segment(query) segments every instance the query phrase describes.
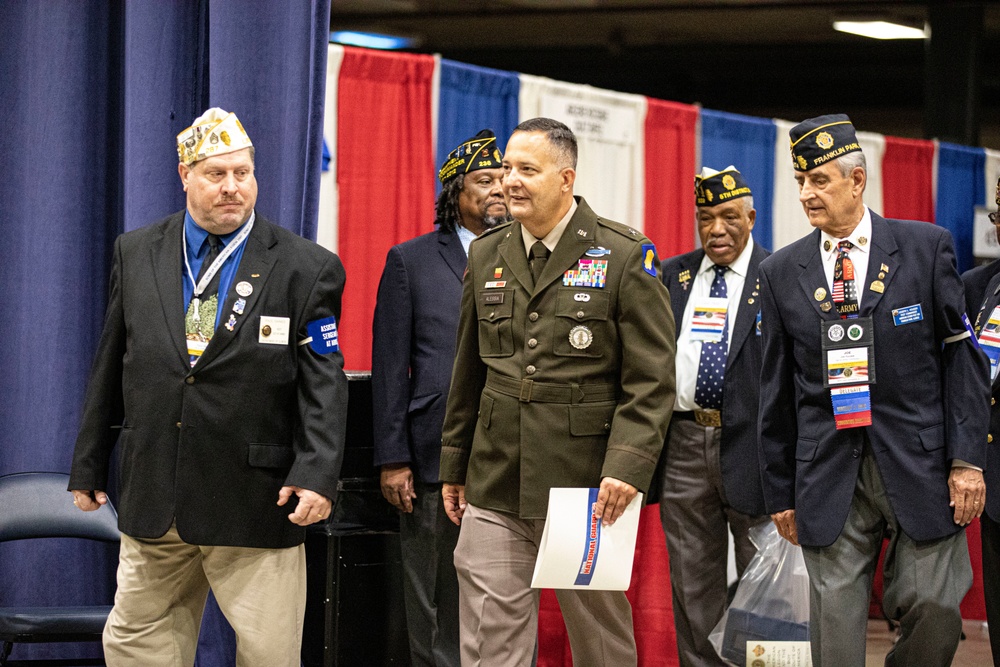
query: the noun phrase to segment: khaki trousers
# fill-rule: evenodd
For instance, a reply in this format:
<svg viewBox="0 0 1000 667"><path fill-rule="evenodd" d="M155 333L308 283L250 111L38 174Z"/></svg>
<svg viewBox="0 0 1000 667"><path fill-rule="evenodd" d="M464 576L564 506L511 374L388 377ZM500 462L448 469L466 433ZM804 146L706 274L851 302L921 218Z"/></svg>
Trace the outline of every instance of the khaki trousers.
<svg viewBox="0 0 1000 667"><path fill-rule="evenodd" d="M459 580L461 657L463 667L510 667L532 665L537 636L539 591L529 587L544 526L544 520L523 520L511 515L468 505L465 509L455 556L455 565ZM588 591L575 589L555 591L568 631L574 665L626 667L637 664L631 607L623 591Z"/></svg>
<svg viewBox="0 0 1000 667"><path fill-rule="evenodd" d="M299 667L306 589L304 545L285 549L198 546L184 543L173 524L165 536L154 540L136 539L122 534L115 603L103 633L105 657L108 667L191 667L194 662L202 616L209 589L213 591L221 610L235 631L237 642L236 664L240 667Z"/></svg>

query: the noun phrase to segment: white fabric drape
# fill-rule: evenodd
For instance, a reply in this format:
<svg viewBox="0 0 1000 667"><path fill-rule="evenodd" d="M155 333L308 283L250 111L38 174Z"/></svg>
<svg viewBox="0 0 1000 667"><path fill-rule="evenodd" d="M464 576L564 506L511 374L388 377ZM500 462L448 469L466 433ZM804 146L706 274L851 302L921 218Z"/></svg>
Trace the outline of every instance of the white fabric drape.
<svg viewBox="0 0 1000 667"><path fill-rule="evenodd" d="M565 83L546 78L520 74L519 119L524 120L541 116L561 121L571 128L578 138L579 153L574 193L583 196L597 214L629 225L641 230L644 225L644 126L647 100L641 96L615 92L584 85Z"/></svg>
<svg viewBox="0 0 1000 667"><path fill-rule="evenodd" d="M328 46L328 53L324 119L324 138L331 157L328 171L321 173L320 182L319 211L317 225L317 243L333 252L337 252L338 242L338 224L339 194L337 182L337 146L338 88L340 67L344 56L343 46L332 44Z"/></svg>

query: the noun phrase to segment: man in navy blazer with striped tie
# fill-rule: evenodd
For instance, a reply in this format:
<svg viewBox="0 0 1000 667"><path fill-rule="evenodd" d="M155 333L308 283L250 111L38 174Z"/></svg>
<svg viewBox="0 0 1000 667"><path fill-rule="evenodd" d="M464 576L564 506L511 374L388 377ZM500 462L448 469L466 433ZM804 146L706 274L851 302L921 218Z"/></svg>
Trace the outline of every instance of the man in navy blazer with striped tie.
<svg viewBox="0 0 1000 667"><path fill-rule="evenodd" d="M959 604L973 582L964 527L982 512L985 495L982 470L986 463L989 388L985 359L973 340L950 233L932 224L884 219L862 204L867 175L864 156L848 116L837 114L807 120L791 129L791 151L801 202L814 233L776 252L761 264L763 364L759 423L766 505L782 537L801 545L810 580L810 634L814 666L864 665L867 615L871 583L884 536L890 538L885 557L883 606L888 617L900 623L901 636L887 657L886 665L950 665L962 631Z"/></svg>
<svg viewBox="0 0 1000 667"><path fill-rule="evenodd" d="M756 216L751 190L740 172L733 165L720 172L706 167L695 179L698 230L702 248L663 261L662 279L668 288L677 331L676 377L677 390L672 417L657 476L662 486L658 499L669 554L673 610L680 664L684 667L700 665L726 665L707 638L725 611L727 596L728 529L733 534L738 575L742 574L756 550L748 538L748 527L766 520L759 465L756 422L761 361L758 267L769 252L755 243L751 235Z"/></svg>

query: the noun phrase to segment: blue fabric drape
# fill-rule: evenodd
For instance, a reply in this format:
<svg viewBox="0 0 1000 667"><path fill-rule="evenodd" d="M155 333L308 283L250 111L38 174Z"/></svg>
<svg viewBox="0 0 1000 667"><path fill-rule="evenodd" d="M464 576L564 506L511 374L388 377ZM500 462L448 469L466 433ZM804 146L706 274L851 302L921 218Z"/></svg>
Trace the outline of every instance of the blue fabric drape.
<svg viewBox="0 0 1000 667"><path fill-rule="evenodd" d="M773 249L772 223L776 126L771 120L704 109L701 114L702 143L701 147L702 165L721 170L733 164L744 176L752 190L755 208L757 212L753 234L755 241L768 249Z"/></svg>
<svg viewBox="0 0 1000 667"><path fill-rule="evenodd" d="M973 148L942 142L938 146L938 172L935 223L948 229L953 234L959 272L973 268L974 223L975 207L985 198L985 151L980 148Z"/></svg>
<svg viewBox="0 0 1000 667"><path fill-rule="evenodd" d="M435 164L440 167L450 152L460 143L472 137L479 131L485 128L492 129L497 136L498 146L503 153L508 138L518 123L518 112L519 76L515 73L469 65L442 58L440 65L440 84L438 118L438 129ZM436 181L436 191L440 192L440 183Z"/></svg>
<svg viewBox="0 0 1000 667"><path fill-rule="evenodd" d="M4 0L0 5L0 89L5 93L0 116L6 139L0 146L5 175L0 181L0 228L5 242L0 249L0 313L6 333L0 364L7 389L0 404L0 425L6 438L0 446L0 474L34 470L68 470L90 367L103 321L112 244L117 234L146 225L183 207L174 137L207 107L221 106L238 114L255 144L259 211L277 223L308 238L315 239L322 146L322 126L330 2L273 3L268 0L182 0L144 3L101 0L49 3L32 0ZM23 577L0 576L0 605L108 604L113 596L117 550L75 541L50 540L0 544L0 573L23 572ZM233 665L233 639L217 612L208 610L198 665ZM101 654L96 644L17 646L13 658L80 657Z"/></svg>

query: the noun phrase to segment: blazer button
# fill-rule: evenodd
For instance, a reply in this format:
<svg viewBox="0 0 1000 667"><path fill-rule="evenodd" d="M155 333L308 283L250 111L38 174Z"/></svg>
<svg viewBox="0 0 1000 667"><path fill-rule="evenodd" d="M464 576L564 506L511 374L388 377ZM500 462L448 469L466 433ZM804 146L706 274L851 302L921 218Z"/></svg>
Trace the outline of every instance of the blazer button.
<svg viewBox="0 0 1000 667"><path fill-rule="evenodd" d="M177 428L181 428L182 426L182 422L179 421L175 423Z"/></svg>
<svg viewBox="0 0 1000 667"><path fill-rule="evenodd" d="M185 379L186 383L190 385L190 384L194 384L195 380L195 376L190 376Z"/></svg>
<svg viewBox="0 0 1000 667"><path fill-rule="evenodd" d="M579 320L585 316L585 312L581 310L582 311L577 311L576 315Z"/></svg>
<svg viewBox="0 0 1000 667"><path fill-rule="evenodd" d="M611 424L606 422L604 425L604 430L607 432L609 432L611 428Z"/></svg>
<svg viewBox="0 0 1000 667"><path fill-rule="evenodd" d="M535 348L537 345L537 339L533 338L532 338L527 341L528 348Z"/></svg>
<svg viewBox="0 0 1000 667"><path fill-rule="evenodd" d="M857 458L860 456L860 452L858 449L854 449L853 451L852 449L852 456L853 458Z"/></svg>
<svg viewBox="0 0 1000 667"><path fill-rule="evenodd" d="M991 406L995 405L996 403L996 399L991 397Z"/></svg>
<svg viewBox="0 0 1000 667"><path fill-rule="evenodd" d="M993 438L992 434L988 434L987 441L988 443L992 443L993 439Z"/></svg>
<svg viewBox="0 0 1000 667"><path fill-rule="evenodd" d="M528 375L534 374L536 371L536 367L533 365L528 365L525 370Z"/></svg>
<svg viewBox="0 0 1000 667"><path fill-rule="evenodd" d="M539 319L539 315L537 312L533 312L528 315L529 321L533 322L537 321Z"/></svg>

